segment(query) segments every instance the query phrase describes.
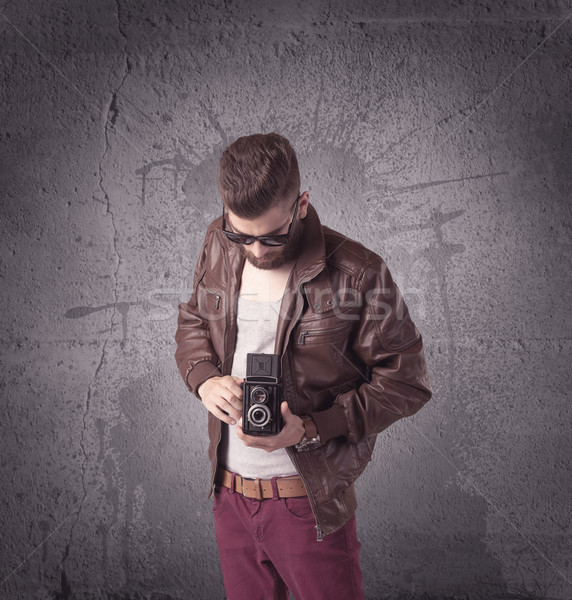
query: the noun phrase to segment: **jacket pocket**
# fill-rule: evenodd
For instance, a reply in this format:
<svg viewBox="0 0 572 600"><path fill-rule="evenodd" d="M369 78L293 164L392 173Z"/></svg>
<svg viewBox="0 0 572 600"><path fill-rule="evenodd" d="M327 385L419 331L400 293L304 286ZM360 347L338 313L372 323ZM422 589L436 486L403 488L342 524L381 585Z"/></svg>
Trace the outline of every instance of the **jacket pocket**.
<svg viewBox="0 0 572 600"><path fill-rule="evenodd" d="M206 293L211 305L213 305L214 310L219 310L221 302L222 296L216 292L206 287L205 288Z"/></svg>
<svg viewBox="0 0 572 600"><path fill-rule="evenodd" d="M373 435L355 444L349 443L356 463L356 470L357 476L361 474L371 460L377 436Z"/></svg>
<svg viewBox="0 0 572 600"><path fill-rule="evenodd" d="M313 328L301 326L297 334L297 338L296 343L300 345L313 344L322 344L331 342L335 340L342 339L348 336L351 330L351 325L344 323L343 324L325 327Z"/></svg>
<svg viewBox="0 0 572 600"><path fill-rule="evenodd" d="M224 291L209 275L206 271L197 282L196 292L197 302L201 317L211 321L215 321L224 318L224 310L225 300Z"/></svg>

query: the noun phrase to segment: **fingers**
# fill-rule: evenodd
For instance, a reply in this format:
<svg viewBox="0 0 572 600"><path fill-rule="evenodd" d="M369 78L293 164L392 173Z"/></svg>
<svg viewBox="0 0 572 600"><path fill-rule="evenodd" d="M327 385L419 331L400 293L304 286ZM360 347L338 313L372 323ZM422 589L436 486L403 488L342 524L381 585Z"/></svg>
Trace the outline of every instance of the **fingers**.
<svg viewBox="0 0 572 600"><path fill-rule="evenodd" d="M200 390L202 402L211 413L222 421L233 426L242 414L242 389L239 384L240 379L232 376L224 376L211 378L201 385Z"/></svg>
<svg viewBox="0 0 572 600"><path fill-rule="evenodd" d="M282 447L277 439L278 436L251 436L244 433L241 422L240 421L236 428L236 432L239 439L243 442L245 446L264 450L267 452L271 452L280 447Z"/></svg>
<svg viewBox="0 0 572 600"><path fill-rule="evenodd" d="M286 424L289 420L290 422L294 416L289 407L288 403L284 400L281 404L280 409L281 407L281 413L284 421Z"/></svg>
<svg viewBox="0 0 572 600"><path fill-rule="evenodd" d="M243 395L243 391L240 385L243 381L242 379L233 376L230 376L222 378L224 380L223 385L227 387L236 398L242 399Z"/></svg>
<svg viewBox="0 0 572 600"><path fill-rule="evenodd" d="M262 449L268 452L294 445L300 441L304 434L304 428L302 420L291 412L287 403L282 401L281 410L284 421L284 426L278 435L274 436L251 436L244 433L239 423L236 430L238 436L246 446Z"/></svg>
<svg viewBox="0 0 572 600"><path fill-rule="evenodd" d="M239 419L242 415L242 401L234 396L225 396L226 392L222 392L220 395L214 394L209 398L210 403L218 408L231 417L231 424L235 425L235 421ZM225 418L225 422L229 422ZM206 408L209 408L208 404Z"/></svg>
<svg viewBox="0 0 572 600"><path fill-rule="evenodd" d="M220 390L220 395L215 399L215 403L223 410L228 413L236 419L240 418L242 415L242 400L238 398L231 392L227 389Z"/></svg>
<svg viewBox="0 0 572 600"><path fill-rule="evenodd" d="M207 408L212 414L220 420L230 425L236 425L236 420L217 406L213 405Z"/></svg>

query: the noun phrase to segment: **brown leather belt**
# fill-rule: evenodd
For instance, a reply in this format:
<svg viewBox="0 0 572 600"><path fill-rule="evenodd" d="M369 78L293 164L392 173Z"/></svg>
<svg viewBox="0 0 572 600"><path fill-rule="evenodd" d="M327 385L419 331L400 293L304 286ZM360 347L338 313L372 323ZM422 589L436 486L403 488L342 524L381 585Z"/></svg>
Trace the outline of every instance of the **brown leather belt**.
<svg viewBox="0 0 572 600"><path fill-rule="evenodd" d="M245 478L226 470L222 468L218 468L216 478L216 483L232 490L234 477L234 491L240 493L246 497L260 500L274 497L272 480L254 479ZM307 494L303 483L300 477L298 475L289 477L277 478L275 481L277 494L279 498L286 498L306 496Z"/></svg>

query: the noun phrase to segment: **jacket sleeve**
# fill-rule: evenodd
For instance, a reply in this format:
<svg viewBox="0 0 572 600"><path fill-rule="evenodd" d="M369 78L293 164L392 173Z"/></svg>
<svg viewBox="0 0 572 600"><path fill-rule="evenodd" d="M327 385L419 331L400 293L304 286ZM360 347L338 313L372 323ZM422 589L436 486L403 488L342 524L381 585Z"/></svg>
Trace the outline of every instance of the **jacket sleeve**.
<svg viewBox="0 0 572 600"><path fill-rule="evenodd" d="M342 435L354 444L384 430L397 420L414 414L430 399L431 395L422 339L413 322L403 298L383 260L379 256L366 267L357 285L362 301L362 308L352 347L354 355L362 364L355 364L357 370L362 371L364 366L369 374L358 387L337 396L331 408L311 415L323 441Z"/></svg>
<svg viewBox="0 0 572 600"><path fill-rule="evenodd" d="M198 299L199 293L198 289L205 271L209 240L213 233L208 231L201 250L194 274L192 294L189 301L178 304L178 327L175 335L176 347L175 357L178 369L188 389L198 397L197 390L200 385L212 377L221 376L220 367L220 360L215 351L211 342L208 318L201 313Z"/></svg>

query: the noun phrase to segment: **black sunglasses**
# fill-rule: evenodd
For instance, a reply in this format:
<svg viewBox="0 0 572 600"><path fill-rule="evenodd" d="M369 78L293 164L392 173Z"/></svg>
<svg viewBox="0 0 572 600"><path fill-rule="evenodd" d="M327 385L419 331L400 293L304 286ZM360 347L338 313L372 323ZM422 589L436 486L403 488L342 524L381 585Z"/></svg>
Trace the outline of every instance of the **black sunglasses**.
<svg viewBox="0 0 572 600"><path fill-rule="evenodd" d="M228 231L226 228L224 206L223 204L222 227L222 231L229 240L237 244L250 245L256 241L259 241L262 245L269 246L281 246L287 244L291 235L293 225L296 219L298 211L299 201L301 194L297 198L295 203L296 205L295 211L286 234L261 236L254 236Z"/></svg>

